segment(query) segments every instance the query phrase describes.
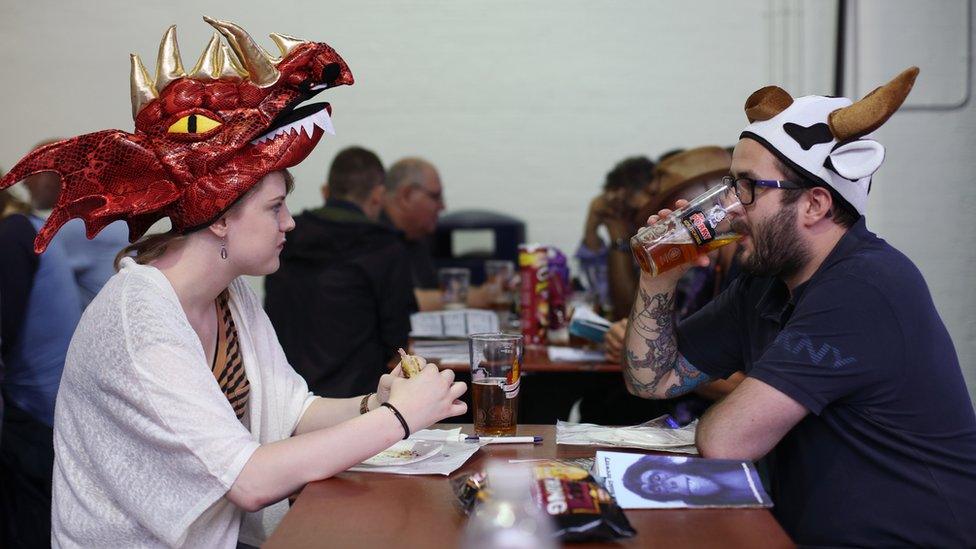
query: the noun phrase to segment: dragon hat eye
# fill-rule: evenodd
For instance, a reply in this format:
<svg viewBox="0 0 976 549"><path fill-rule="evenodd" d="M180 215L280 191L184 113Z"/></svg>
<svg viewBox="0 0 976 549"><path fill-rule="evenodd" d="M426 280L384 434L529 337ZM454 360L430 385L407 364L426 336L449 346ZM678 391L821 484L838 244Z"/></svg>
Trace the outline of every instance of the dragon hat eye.
<svg viewBox="0 0 976 549"><path fill-rule="evenodd" d="M168 133L199 134L205 133L221 125L221 123L200 114L192 114L181 118L171 125L168 129Z"/></svg>

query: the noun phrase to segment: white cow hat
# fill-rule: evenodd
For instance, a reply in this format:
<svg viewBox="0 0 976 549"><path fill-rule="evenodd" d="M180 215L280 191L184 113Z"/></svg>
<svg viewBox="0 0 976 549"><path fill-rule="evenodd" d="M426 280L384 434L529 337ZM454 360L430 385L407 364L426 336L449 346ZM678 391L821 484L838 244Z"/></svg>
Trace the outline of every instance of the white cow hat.
<svg viewBox="0 0 976 549"><path fill-rule="evenodd" d="M879 87L857 102L843 97L807 96L795 99L778 86L767 86L756 91L746 100L745 111L750 123L743 131L739 138L750 138L760 143L787 165L806 179L832 188L863 216L872 176L883 163L885 148L870 137L901 105L910 91L919 72L918 67L910 67L883 86Z"/></svg>

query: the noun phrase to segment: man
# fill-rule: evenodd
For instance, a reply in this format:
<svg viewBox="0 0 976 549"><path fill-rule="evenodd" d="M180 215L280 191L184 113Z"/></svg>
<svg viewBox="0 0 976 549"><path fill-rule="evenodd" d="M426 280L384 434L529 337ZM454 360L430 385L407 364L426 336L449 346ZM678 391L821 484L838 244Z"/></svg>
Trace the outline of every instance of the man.
<svg viewBox="0 0 976 549"><path fill-rule="evenodd" d="M730 170L731 156L724 148L716 146L702 146L670 154L657 165L648 189L648 197L641 209L642 218L646 220L649 214L679 199L691 200L709 189L722 184L722 179ZM674 295L676 318L680 320L688 317L709 302L730 284L738 272L738 266L734 259L737 246L732 244L710 252L711 262L708 266L692 268L686 272L677 283ZM693 394L661 402L664 408L682 425L693 421L713 402L732 391L743 376L737 372L727 379L719 379L697 386ZM628 320L624 318L612 324L604 339L607 361L620 363ZM612 280L618 285L630 284L628 306L632 308L634 293L637 287L639 270L634 263L628 237L617 250L616 261L626 260L629 279L618 277ZM627 395L617 395L613 398L619 402L627 402ZM612 409L612 401L606 400L608 408ZM618 386L618 390L623 392L624 388ZM645 414L649 409L644 405Z"/></svg>
<svg viewBox="0 0 976 549"><path fill-rule="evenodd" d="M266 278L266 308L290 363L303 376L314 393L329 397L348 397L372 392L399 347L406 347L410 312L416 309L407 253L397 234L378 220L384 196L384 168L375 153L360 147L350 147L337 154L330 168L327 181L323 187L324 207L303 213L295 219L296 227L289 235L281 255L281 268Z"/></svg>
<svg viewBox="0 0 976 549"><path fill-rule="evenodd" d="M442 295L427 240L435 232L439 213L445 209L443 189L438 171L430 162L420 158L408 157L395 162L390 168L386 178L386 192L381 220L400 232L408 253L417 303L422 311L442 309ZM469 289L468 306L485 309L492 303L494 288L489 284Z"/></svg>
<svg viewBox="0 0 976 549"><path fill-rule="evenodd" d="M760 89L745 102L749 123L735 149L730 178L745 209L735 223L743 234L741 262L744 271L724 293L676 328L673 318L674 284L684 271L679 268L655 278L643 274L627 337L626 381L632 393L654 399L682 394L703 383L741 369L748 377L701 419L696 438L704 457L758 459L767 455L775 515L798 545L976 547L976 421L952 343L918 269L906 257L867 230L863 216L873 173L880 167L885 149L867 136L885 122L901 104L913 85L918 68L911 68L854 105L849 99L812 96L794 99L776 86Z"/></svg>
<svg viewBox="0 0 976 549"><path fill-rule="evenodd" d="M410 268L416 297L420 310L435 310L441 308L441 294L438 288L437 276L426 239L434 234L439 214L445 207L442 184L436 168L429 162L420 158L403 158L391 166L386 178L386 195L382 217L383 221L400 231L409 254Z"/></svg>

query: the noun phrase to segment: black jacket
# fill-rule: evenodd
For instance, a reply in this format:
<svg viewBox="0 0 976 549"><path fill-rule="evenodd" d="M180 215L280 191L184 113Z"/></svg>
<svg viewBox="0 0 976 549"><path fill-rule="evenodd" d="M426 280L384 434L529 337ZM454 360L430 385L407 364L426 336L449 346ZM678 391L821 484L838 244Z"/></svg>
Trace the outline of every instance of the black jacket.
<svg viewBox="0 0 976 549"><path fill-rule="evenodd" d="M288 234L279 270L265 279L265 306L290 364L303 376L314 394L331 397L350 397L375 391L379 377L387 371L386 365L400 347L406 347L409 330L409 315L417 309L406 251L397 232L368 218L353 204L333 200L319 210L303 212L296 220L296 228Z"/></svg>

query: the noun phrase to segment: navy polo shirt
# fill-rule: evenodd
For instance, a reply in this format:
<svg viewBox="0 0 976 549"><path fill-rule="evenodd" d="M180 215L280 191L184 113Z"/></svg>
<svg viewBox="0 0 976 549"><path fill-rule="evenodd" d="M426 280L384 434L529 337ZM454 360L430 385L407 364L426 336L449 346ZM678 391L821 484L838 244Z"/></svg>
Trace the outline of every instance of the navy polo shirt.
<svg viewBox="0 0 976 549"><path fill-rule="evenodd" d="M933 303L921 273L909 259L866 229L863 216L841 239L814 275L791 294L780 278L740 275L724 293L678 326L678 347L692 365L714 378L724 378L738 370L779 390L810 411L767 455L775 515L793 540L802 545L846 546L903 546L976 547L976 419L951 339Z"/></svg>

